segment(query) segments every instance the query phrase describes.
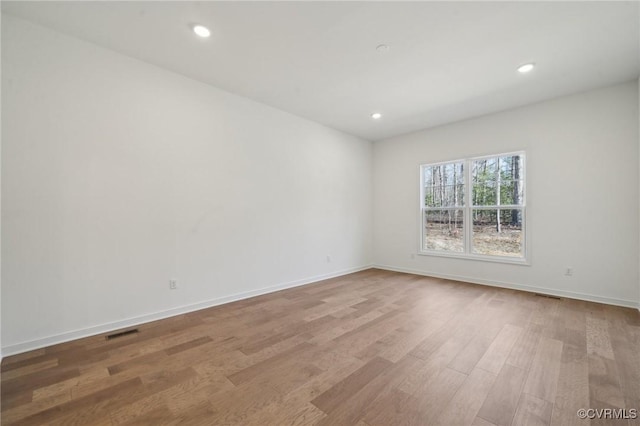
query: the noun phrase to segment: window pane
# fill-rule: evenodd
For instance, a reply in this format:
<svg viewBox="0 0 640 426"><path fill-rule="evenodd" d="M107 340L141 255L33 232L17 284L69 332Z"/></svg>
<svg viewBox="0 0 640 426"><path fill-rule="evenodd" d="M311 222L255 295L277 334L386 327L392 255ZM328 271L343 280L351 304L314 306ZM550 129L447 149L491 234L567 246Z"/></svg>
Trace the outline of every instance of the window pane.
<svg viewBox="0 0 640 426"><path fill-rule="evenodd" d="M473 230L472 249L473 253L485 255L515 257L522 257L523 239L522 231L523 213L521 209L480 210L475 209L472 211L473 225Z"/></svg>
<svg viewBox="0 0 640 426"><path fill-rule="evenodd" d="M524 182L521 180L504 180L500 182L500 205L522 205L524 200Z"/></svg>
<svg viewBox="0 0 640 426"><path fill-rule="evenodd" d="M427 207L445 207L462 206L464 202L464 163L449 163L441 165L423 167L424 187L424 205Z"/></svg>
<svg viewBox="0 0 640 426"><path fill-rule="evenodd" d="M490 181L495 182L497 177L498 158L485 158L487 159L474 160L472 168L472 179L474 183L481 183Z"/></svg>
<svg viewBox="0 0 640 426"><path fill-rule="evenodd" d="M423 173L424 183L425 187L433 186L434 185L433 176L433 167L430 167L427 166L423 167Z"/></svg>
<svg viewBox="0 0 640 426"><path fill-rule="evenodd" d="M488 206L497 205L497 189L498 187L497 180L498 158L488 158L473 161L472 172L472 197L473 205L484 206Z"/></svg>
<svg viewBox="0 0 640 426"><path fill-rule="evenodd" d="M502 180L518 180L523 178L522 174L523 166L523 157L519 155L515 155L513 156L506 156L500 157L499 162Z"/></svg>
<svg viewBox="0 0 640 426"><path fill-rule="evenodd" d="M451 252L464 252L464 235L463 210L459 209L450 209L448 210L429 210L423 212L425 242L423 242L425 250L433 250Z"/></svg>
<svg viewBox="0 0 640 426"><path fill-rule="evenodd" d="M524 199L523 164L523 157L519 155L512 155L478 160L474 160L472 172L473 191L472 194L473 205L482 206L515 205L523 205Z"/></svg>
<svg viewBox="0 0 640 426"><path fill-rule="evenodd" d="M523 192L524 188L523 179L523 157L519 155L515 155L511 156L504 156L499 158L500 178L500 205L523 205Z"/></svg>
<svg viewBox="0 0 640 426"><path fill-rule="evenodd" d="M452 207L464 205L464 186L460 183L455 185L425 187L424 192L425 198L424 202L426 207Z"/></svg>
<svg viewBox="0 0 640 426"><path fill-rule="evenodd" d="M484 182L473 183L473 205L480 206L492 206L497 204L497 194L496 185L495 181L484 181Z"/></svg>

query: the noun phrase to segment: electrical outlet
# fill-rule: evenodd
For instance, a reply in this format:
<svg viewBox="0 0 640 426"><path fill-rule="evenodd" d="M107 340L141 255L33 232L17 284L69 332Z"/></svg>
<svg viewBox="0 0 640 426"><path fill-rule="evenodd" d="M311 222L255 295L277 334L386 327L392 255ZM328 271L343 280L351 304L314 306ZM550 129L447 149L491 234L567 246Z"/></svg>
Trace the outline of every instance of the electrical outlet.
<svg viewBox="0 0 640 426"><path fill-rule="evenodd" d="M178 288L177 281L178 280L169 280L169 289L174 290Z"/></svg>
<svg viewBox="0 0 640 426"><path fill-rule="evenodd" d="M567 267L565 270L565 276L573 276L573 273L574 271L572 267Z"/></svg>
<svg viewBox="0 0 640 426"><path fill-rule="evenodd" d="M326 261L327 263L331 263L331 259L332 260L330 255L327 255L326 257Z"/></svg>
<svg viewBox="0 0 640 426"><path fill-rule="evenodd" d="M415 259L415 254L413 253L410 254L410 259L413 260Z"/></svg>

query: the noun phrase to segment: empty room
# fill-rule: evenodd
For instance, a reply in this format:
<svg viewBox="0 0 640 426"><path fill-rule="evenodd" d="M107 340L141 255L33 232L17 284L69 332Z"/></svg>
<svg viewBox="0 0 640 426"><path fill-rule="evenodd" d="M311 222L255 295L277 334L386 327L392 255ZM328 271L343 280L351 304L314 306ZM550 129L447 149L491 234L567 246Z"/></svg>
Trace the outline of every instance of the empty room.
<svg viewBox="0 0 640 426"><path fill-rule="evenodd" d="M640 1L473 2L329 1L252 2L124 1L1 1L1 95L0 424L5 425L284 425L376 426L640 425Z"/></svg>

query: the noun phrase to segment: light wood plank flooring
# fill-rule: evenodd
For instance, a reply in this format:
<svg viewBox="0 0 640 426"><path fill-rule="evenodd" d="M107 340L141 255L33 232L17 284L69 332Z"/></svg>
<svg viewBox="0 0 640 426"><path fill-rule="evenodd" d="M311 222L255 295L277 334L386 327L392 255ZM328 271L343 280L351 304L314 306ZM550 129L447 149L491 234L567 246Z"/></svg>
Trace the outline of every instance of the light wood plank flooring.
<svg viewBox="0 0 640 426"><path fill-rule="evenodd" d="M372 269L363 272L200 311L140 326L138 333L106 341L105 336L97 336L9 357L2 361L2 425L10 425L359 425L576 425L595 424L640 425L640 420L580 420L575 413L580 408L640 408L640 314L635 310L567 299L554 299L521 292Z"/></svg>

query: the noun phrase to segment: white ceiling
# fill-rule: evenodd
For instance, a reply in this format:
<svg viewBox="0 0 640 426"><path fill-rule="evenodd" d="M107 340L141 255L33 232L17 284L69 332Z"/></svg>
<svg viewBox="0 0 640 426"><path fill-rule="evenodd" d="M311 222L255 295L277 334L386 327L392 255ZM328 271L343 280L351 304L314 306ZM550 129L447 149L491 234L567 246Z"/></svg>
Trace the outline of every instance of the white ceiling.
<svg viewBox="0 0 640 426"><path fill-rule="evenodd" d="M640 74L639 2L218 2L2 2L2 12L27 19L235 93L370 140L375 140L635 78ZM206 24L213 32L209 39L198 39L189 28L195 23ZM526 76L515 72L518 65L531 61L538 63L535 70ZM388 53L379 53L375 47L383 43L391 46ZM369 115L375 111L383 112L383 119L374 122Z"/></svg>

